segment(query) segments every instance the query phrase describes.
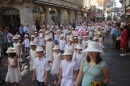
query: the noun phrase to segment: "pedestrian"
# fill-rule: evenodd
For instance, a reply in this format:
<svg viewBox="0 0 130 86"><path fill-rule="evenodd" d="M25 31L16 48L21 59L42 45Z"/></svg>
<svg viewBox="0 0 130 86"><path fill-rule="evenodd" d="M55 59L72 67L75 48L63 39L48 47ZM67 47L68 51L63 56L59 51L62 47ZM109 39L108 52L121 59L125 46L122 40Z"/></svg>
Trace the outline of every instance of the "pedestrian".
<svg viewBox="0 0 130 86"><path fill-rule="evenodd" d="M122 54L121 52L120 56L126 56L127 51L126 53L126 51L128 47L128 43L129 37L128 28L129 27L125 26L124 25L123 30L121 34L121 44L120 45L122 49Z"/></svg>
<svg viewBox="0 0 130 86"><path fill-rule="evenodd" d="M78 74L80 67L81 62L84 57L84 55L85 54L81 53L82 49L82 45L81 44L77 44L76 51L77 52L73 53L73 57L72 60L76 62L77 69L76 73Z"/></svg>
<svg viewBox="0 0 130 86"><path fill-rule="evenodd" d="M60 36L59 47L60 45L60 51L63 55L64 52L64 50L66 43L66 42L64 38L64 35L62 33Z"/></svg>
<svg viewBox="0 0 130 86"><path fill-rule="evenodd" d="M73 39L71 37L68 41L68 42L65 46L64 50L68 49L74 51L74 47L72 43L73 43Z"/></svg>
<svg viewBox="0 0 130 86"><path fill-rule="evenodd" d="M51 48L53 48L55 44L54 43L51 39L50 35L46 35L45 39L46 41L46 57L49 63L53 60L52 59L53 49Z"/></svg>
<svg viewBox="0 0 130 86"><path fill-rule="evenodd" d="M45 37L44 37L41 29L40 28L39 35L39 46L43 47L44 50L45 48Z"/></svg>
<svg viewBox="0 0 130 86"><path fill-rule="evenodd" d="M58 80L59 70L62 59L62 54L60 53L60 49L59 45L55 45L53 49L54 50L52 58L52 63L51 61L52 64L51 73L55 79L54 84L55 86L57 84Z"/></svg>
<svg viewBox="0 0 130 86"><path fill-rule="evenodd" d="M31 35L30 43L31 42L36 42L34 40L35 36L33 35Z"/></svg>
<svg viewBox="0 0 130 86"><path fill-rule="evenodd" d="M76 62L72 60L72 50L65 50L64 54L63 54L65 57L65 59L61 61L60 70L59 79L58 84L61 86L74 86L74 83L76 79L76 70L77 72Z"/></svg>
<svg viewBox="0 0 130 86"><path fill-rule="evenodd" d="M8 61L4 61L6 65L7 67L8 65L8 70L5 81L11 83L12 85L13 86L19 86L19 81L21 81L22 80L20 72L19 64L18 59L17 57L15 48L11 48L9 47L6 52L8 55Z"/></svg>
<svg viewBox="0 0 130 86"><path fill-rule="evenodd" d="M34 32L34 43L35 41L37 48L39 45L39 37L37 32Z"/></svg>
<svg viewBox="0 0 130 86"><path fill-rule="evenodd" d="M28 23L26 23L24 27L24 35L27 34L29 38L29 34Z"/></svg>
<svg viewBox="0 0 130 86"><path fill-rule="evenodd" d="M108 66L107 66L106 62L101 59L100 54L100 53L104 51L100 50L99 44L95 42L91 41L93 42L89 42L88 45L87 49L83 50L82 53L88 53L87 57L85 58L81 61L80 70L76 80L75 86L79 86L80 82L82 82L82 84L80 85L85 86L89 86L93 85L90 83L93 83L95 80L99 82L104 83L104 85L103 86L105 85L106 86L106 83L107 85L110 79ZM104 79L101 78L104 76Z"/></svg>
<svg viewBox="0 0 130 86"><path fill-rule="evenodd" d="M36 80L35 79L35 75L36 76L37 86L43 86L47 85L49 76L50 65L49 67L48 61L45 57L44 55L44 51L42 47L37 47L36 51L37 53L37 58L34 59L34 65L33 69L34 67L33 72L32 81Z"/></svg>
<svg viewBox="0 0 130 86"><path fill-rule="evenodd" d="M82 50L86 49L88 44L87 36L83 36L83 39L81 45L82 43Z"/></svg>
<svg viewBox="0 0 130 86"><path fill-rule="evenodd" d="M34 42L30 42L30 46L31 48L29 53L30 55L26 58L30 60L30 67L29 69L32 73L34 64L34 60L37 56L36 49L36 43Z"/></svg>
<svg viewBox="0 0 130 86"><path fill-rule="evenodd" d="M112 46L111 48L115 48L116 37L115 33L116 34L118 30L117 30L116 26L113 26L112 31L111 29L111 34Z"/></svg>
<svg viewBox="0 0 130 86"><path fill-rule="evenodd" d="M28 35L26 33L24 36L24 40L22 44L24 44L24 49L26 53L26 56L30 54L29 53L30 42L28 38Z"/></svg>
<svg viewBox="0 0 130 86"><path fill-rule="evenodd" d="M14 40L13 47L15 48L17 57L18 58L18 62L22 62L21 53L22 50L21 45L19 42L19 38L16 36L14 36L13 39Z"/></svg>
<svg viewBox="0 0 130 86"><path fill-rule="evenodd" d="M0 72L3 71L2 58L2 54L1 56L2 51L1 47L2 49L2 38L0 36Z"/></svg>
<svg viewBox="0 0 130 86"><path fill-rule="evenodd" d="M21 38L22 43L23 42L24 34L24 27L22 23L21 26L19 27L19 31Z"/></svg>
<svg viewBox="0 0 130 86"><path fill-rule="evenodd" d="M7 38L8 42L8 46L11 47L13 47L13 40L12 37L13 39L13 34L11 34L11 31L8 31Z"/></svg>

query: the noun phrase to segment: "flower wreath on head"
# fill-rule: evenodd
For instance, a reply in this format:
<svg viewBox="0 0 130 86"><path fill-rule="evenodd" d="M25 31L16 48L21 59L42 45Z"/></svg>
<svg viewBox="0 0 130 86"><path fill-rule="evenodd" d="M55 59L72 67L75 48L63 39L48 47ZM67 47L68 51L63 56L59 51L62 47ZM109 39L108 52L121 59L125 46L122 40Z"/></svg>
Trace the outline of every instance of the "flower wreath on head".
<svg viewBox="0 0 130 86"><path fill-rule="evenodd" d="M86 35L86 31L83 30L83 27L79 28L79 30L77 31L77 35L80 36L85 36Z"/></svg>

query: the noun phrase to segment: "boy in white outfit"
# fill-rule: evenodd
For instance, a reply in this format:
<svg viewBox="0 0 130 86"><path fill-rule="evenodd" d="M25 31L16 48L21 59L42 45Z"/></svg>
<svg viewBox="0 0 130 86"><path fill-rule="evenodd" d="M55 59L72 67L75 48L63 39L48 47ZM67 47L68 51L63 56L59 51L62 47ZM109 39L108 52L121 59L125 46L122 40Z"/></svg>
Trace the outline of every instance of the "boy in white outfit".
<svg viewBox="0 0 130 86"><path fill-rule="evenodd" d="M64 52L64 50L66 43L66 41L64 39L64 35L60 35L60 42L59 40L60 51L63 55Z"/></svg>
<svg viewBox="0 0 130 86"><path fill-rule="evenodd" d="M36 51L37 53L37 58L34 59L34 67L32 68L34 68L33 72L32 81L36 80L35 79L35 75L37 79L36 78L37 82L37 86L45 86L47 84L48 80L48 76L50 68L49 63L48 65L48 61L44 56L44 51L42 47L37 47Z"/></svg>

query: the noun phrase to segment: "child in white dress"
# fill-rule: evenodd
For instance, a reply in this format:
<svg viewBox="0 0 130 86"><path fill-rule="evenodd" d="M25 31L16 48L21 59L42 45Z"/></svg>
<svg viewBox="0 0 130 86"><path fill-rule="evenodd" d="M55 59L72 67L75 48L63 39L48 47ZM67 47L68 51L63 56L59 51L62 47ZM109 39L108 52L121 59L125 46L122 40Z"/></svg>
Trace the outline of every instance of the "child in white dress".
<svg viewBox="0 0 130 86"><path fill-rule="evenodd" d="M40 32L39 35L39 46L43 47L43 49L45 45L44 41L44 37L42 31L43 30L38 31Z"/></svg>
<svg viewBox="0 0 130 86"><path fill-rule="evenodd" d="M22 62L21 53L22 50L21 45L19 42L19 38L16 36L14 36L13 39L14 40L13 47L15 48L17 57L18 57L18 61L21 62Z"/></svg>
<svg viewBox="0 0 130 86"><path fill-rule="evenodd" d="M58 80L58 77L60 65L61 64L62 56L60 52L60 48L59 45L55 45L53 49L54 50L52 58L52 63L51 74L53 75L55 79L55 83L54 83L55 85Z"/></svg>
<svg viewBox="0 0 130 86"><path fill-rule="evenodd" d="M58 84L60 84L60 86L74 86L74 83L76 79L76 69L77 71L76 62L74 61L72 61L71 57L72 59L72 50L65 50L64 54L62 55L64 55L66 59L61 61L60 70L59 79Z"/></svg>
<svg viewBox="0 0 130 86"><path fill-rule="evenodd" d="M5 81L8 82L9 82L13 85L11 86L19 86L19 81L23 79L21 77L19 65L16 53L14 48L7 48L9 49L5 52L8 54L8 61L4 61L6 65L7 67L8 65L8 70Z"/></svg>
<svg viewBox="0 0 130 86"><path fill-rule="evenodd" d="M84 57L85 57L83 53L81 53L82 49L82 45L80 44L78 44L76 48L77 49L75 53L74 52L72 60L75 61L77 66L79 72L81 62ZM77 73L78 73L78 72L77 71Z"/></svg>
<svg viewBox="0 0 130 86"><path fill-rule="evenodd" d="M35 32L34 35L34 41L36 44L36 46L39 46L39 38L37 32Z"/></svg>
<svg viewBox="0 0 130 86"><path fill-rule="evenodd" d="M54 46L55 45L53 41L51 40L50 35L46 35L45 40L46 38L46 57L48 61L49 62L53 61L52 60L53 49L52 49Z"/></svg>
<svg viewBox="0 0 130 86"><path fill-rule="evenodd" d="M30 42L30 47L31 47L30 51L30 55L26 58L29 59L30 59L30 66L29 70L32 71L33 71L34 60L37 56L36 49L36 43L34 42Z"/></svg>
<svg viewBox="0 0 130 86"><path fill-rule="evenodd" d="M34 35L31 35L31 39L30 42L34 42Z"/></svg>
<svg viewBox="0 0 130 86"><path fill-rule="evenodd" d="M68 41L68 44L66 44L64 50L68 49L74 51L74 48L72 44L73 43L73 39L71 37Z"/></svg>
<svg viewBox="0 0 130 86"><path fill-rule="evenodd" d="M88 36L83 36L82 45L82 50L86 49L88 44L87 37Z"/></svg>

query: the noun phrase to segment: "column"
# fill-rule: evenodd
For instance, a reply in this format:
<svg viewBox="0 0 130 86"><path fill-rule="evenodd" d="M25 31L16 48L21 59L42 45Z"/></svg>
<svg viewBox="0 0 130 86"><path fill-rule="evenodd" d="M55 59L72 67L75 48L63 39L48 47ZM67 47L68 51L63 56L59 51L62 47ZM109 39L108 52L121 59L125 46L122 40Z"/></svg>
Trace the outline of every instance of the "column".
<svg viewBox="0 0 130 86"><path fill-rule="evenodd" d="M82 21L80 19L80 12L78 12L80 11L76 12L76 21L78 22Z"/></svg>
<svg viewBox="0 0 130 86"><path fill-rule="evenodd" d="M61 24L65 23L64 22L64 10L61 9L59 13L60 21Z"/></svg>
<svg viewBox="0 0 130 86"><path fill-rule="evenodd" d="M51 20L52 14L50 12L49 8L46 8L45 18L46 24L47 25L51 25Z"/></svg>
<svg viewBox="0 0 130 86"><path fill-rule="evenodd" d="M73 18L73 12L71 10L69 13L69 22L72 22Z"/></svg>

